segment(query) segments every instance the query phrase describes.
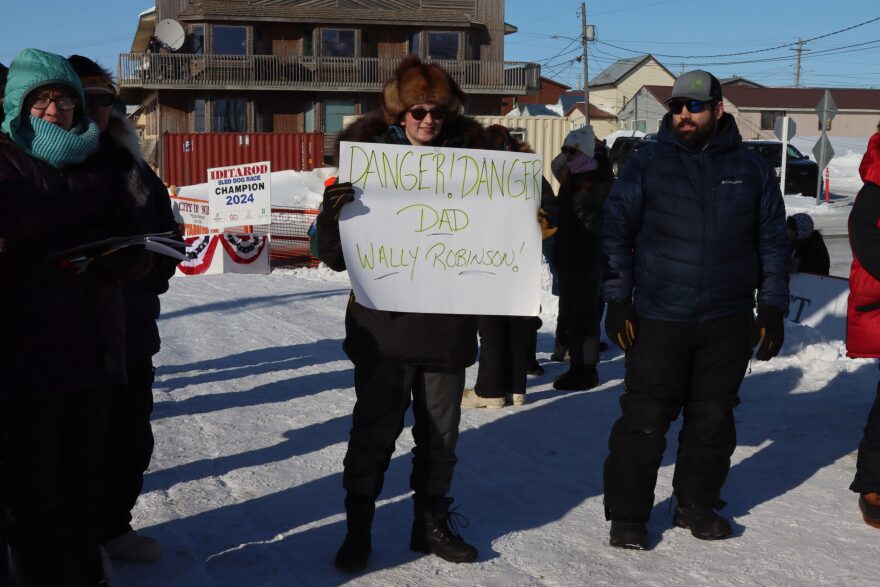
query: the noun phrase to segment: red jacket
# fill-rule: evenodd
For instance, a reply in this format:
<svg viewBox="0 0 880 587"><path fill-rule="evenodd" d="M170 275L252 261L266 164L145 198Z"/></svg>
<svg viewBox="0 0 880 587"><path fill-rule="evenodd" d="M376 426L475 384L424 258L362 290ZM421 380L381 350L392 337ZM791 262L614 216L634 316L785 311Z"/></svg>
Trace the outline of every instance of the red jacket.
<svg viewBox="0 0 880 587"><path fill-rule="evenodd" d="M859 171L862 181L869 182L880 185L880 132L872 135L868 143L867 149L860 164Z"/></svg>
<svg viewBox="0 0 880 587"><path fill-rule="evenodd" d="M867 181L858 194L849 217L849 233L853 259L849 283L850 291L848 303L846 348L848 356L853 358L866 357L875 358L880 357L880 184Z"/></svg>

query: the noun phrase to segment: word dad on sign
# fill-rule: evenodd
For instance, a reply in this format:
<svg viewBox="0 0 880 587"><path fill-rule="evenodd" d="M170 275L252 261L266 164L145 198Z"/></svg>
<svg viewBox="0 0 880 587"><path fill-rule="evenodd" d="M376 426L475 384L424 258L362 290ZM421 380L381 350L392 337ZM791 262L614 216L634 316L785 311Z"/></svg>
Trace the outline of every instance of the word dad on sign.
<svg viewBox="0 0 880 587"><path fill-rule="evenodd" d="M543 186L540 156L526 153L344 142L340 145L339 181L351 181L355 188L355 201L345 206L340 214L340 233L347 267L357 301L367 307L381 310L432 313L537 316L540 302L541 238L536 216Z"/></svg>

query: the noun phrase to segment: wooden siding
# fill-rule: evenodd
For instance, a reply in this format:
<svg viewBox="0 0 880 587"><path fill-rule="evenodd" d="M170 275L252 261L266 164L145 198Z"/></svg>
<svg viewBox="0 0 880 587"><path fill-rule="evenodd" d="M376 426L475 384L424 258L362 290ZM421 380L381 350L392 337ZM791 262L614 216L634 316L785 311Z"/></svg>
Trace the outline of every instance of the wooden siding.
<svg viewBox="0 0 880 587"><path fill-rule="evenodd" d="M156 22L167 19L177 19L180 12L186 8L189 3L189 0L155 0L156 16Z"/></svg>

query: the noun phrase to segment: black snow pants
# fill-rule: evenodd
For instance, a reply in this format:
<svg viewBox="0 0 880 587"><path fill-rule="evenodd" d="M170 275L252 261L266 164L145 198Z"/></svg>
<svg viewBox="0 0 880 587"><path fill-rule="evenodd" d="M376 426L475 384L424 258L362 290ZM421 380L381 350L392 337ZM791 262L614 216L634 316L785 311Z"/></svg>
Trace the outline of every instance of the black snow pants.
<svg viewBox="0 0 880 587"><path fill-rule="evenodd" d="M99 504L99 529L102 542L119 536L130 530L131 512L142 489L144 476L151 459L154 443L150 420L153 404L152 387L154 379L154 369L151 356L136 358L129 357L127 364L128 385L114 388L108 430Z"/></svg>
<svg viewBox="0 0 880 587"><path fill-rule="evenodd" d="M97 481L102 463L109 390L101 388L0 401L0 461L3 468L1 476L4 505L4 528L10 545L18 587L62 586L67 587L96 586L102 575L97 533L95 528Z"/></svg>
<svg viewBox="0 0 880 587"><path fill-rule="evenodd" d="M502 398L507 393L525 394L528 368L534 358L533 339L537 338L533 318L513 316L481 316L478 322L479 326L480 348L478 374L475 389L477 395L486 398Z"/></svg>
<svg viewBox="0 0 880 587"><path fill-rule="evenodd" d="M639 320L637 340L626 356L625 394L621 397L622 416L613 426L609 442L610 453L605 463L604 478L606 518L615 521L647 522L653 505L656 479L666 445L665 435L672 422L683 409L683 419L672 489L679 500L705 505L718 505L722 486L727 476L736 442L733 408L739 403L738 392L751 357L750 334L754 316L750 310L702 323L682 323L648 320Z"/></svg>
<svg viewBox="0 0 880 587"><path fill-rule="evenodd" d="M861 493L880 492L880 382L878 384L874 402L869 413L862 440L859 445L856 468L856 474L850 488L853 492Z"/></svg>
<svg viewBox="0 0 880 587"><path fill-rule="evenodd" d="M404 428L404 417L409 405L413 404L414 424L412 431L414 443L410 486L416 494L428 496L443 496L449 491L457 459L455 453L459 432L462 394L465 380L465 369L437 370L380 359L375 361L360 361L355 364L355 386L356 398L347 452L344 461L343 485L348 493L375 498L380 494L397 438Z"/></svg>
<svg viewBox="0 0 880 587"><path fill-rule="evenodd" d="M578 271L564 270L559 271L560 294L559 299L559 314L561 321L567 326L566 341L569 351L572 365L597 365L599 358L600 324L601 319L599 289L600 272L597 266L591 270Z"/></svg>

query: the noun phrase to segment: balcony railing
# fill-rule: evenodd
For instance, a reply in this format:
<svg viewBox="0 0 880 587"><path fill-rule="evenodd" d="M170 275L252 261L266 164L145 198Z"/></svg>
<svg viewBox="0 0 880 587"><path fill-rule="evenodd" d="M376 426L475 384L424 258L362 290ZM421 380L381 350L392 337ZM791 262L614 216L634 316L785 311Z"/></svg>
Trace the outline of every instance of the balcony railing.
<svg viewBox="0 0 880 587"><path fill-rule="evenodd" d="M119 55L118 79L121 86L152 89L169 88L194 89L268 89L346 91L380 90L385 82L392 77L400 59L320 57L257 55L242 56L230 55L130 53ZM539 89L540 66L536 63L463 60L433 60L446 69L465 91L505 94L525 93Z"/></svg>

